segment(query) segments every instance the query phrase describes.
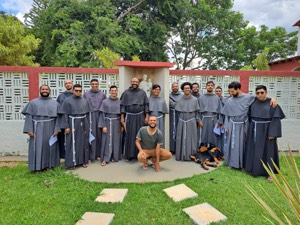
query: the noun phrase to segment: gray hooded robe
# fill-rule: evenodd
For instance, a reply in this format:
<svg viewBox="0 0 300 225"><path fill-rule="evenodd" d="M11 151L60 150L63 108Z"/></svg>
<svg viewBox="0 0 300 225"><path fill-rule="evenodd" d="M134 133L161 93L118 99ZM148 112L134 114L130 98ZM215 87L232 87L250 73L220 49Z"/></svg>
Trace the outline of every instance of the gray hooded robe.
<svg viewBox="0 0 300 225"><path fill-rule="evenodd" d="M113 160L116 162L122 159L122 137L120 119L121 112L120 107L120 101L121 100L117 99L108 98L104 100L100 109L100 114L98 126L100 128L107 127L107 133L102 133L101 148L101 162L105 161L106 162Z"/></svg>
<svg viewBox="0 0 300 225"><path fill-rule="evenodd" d="M120 99L121 101L121 113L124 113L125 115L126 130L124 148L124 155L127 159L136 158L138 153L138 150L135 145L136 135L138 131L141 127L145 125L144 122L145 116L149 111L149 102L145 92L139 88L134 89L130 87L130 88L124 91Z"/></svg>
<svg viewBox="0 0 300 225"><path fill-rule="evenodd" d="M175 109L178 114L179 119L177 127L176 140L176 161L187 161L191 160L190 156L196 153L198 149L197 130L197 122L199 119L199 109L198 99L191 95L187 96L183 96L178 100L176 104Z"/></svg>
<svg viewBox="0 0 300 225"><path fill-rule="evenodd" d="M278 153L277 138L281 136L281 121L285 116L282 110L278 104L274 109L270 105L270 98L265 101L260 101L256 99L249 109L250 122L248 131L245 152L244 157L245 167L244 165L245 170L255 176L269 176L263 166L261 159L265 164L270 166L273 172L277 173L272 162L272 159L279 168L279 158ZM268 137L275 137L275 139L269 140Z"/></svg>
<svg viewBox="0 0 300 225"><path fill-rule="evenodd" d="M59 165L60 161L59 150L59 146L57 141L51 147L48 142L55 131L60 132L60 126L58 117L59 103L54 100L50 97L45 98L41 97L33 100L28 103L23 110L22 114L26 116L25 121L23 133L34 132L34 137L29 137L28 162L28 169L32 171L39 171L47 168L51 168Z"/></svg>
<svg viewBox="0 0 300 225"><path fill-rule="evenodd" d="M243 93L243 94L237 97L232 97L228 98L221 112L224 116L224 127L225 131L224 136L225 142L223 152L224 150L226 164L231 167L238 168L243 168L243 157L248 126L249 121L248 120L248 109L255 99L255 96Z"/></svg>
<svg viewBox="0 0 300 225"><path fill-rule="evenodd" d="M176 92L178 93L171 92L169 96L169 111L170 109L169 115L170 113L169 119L170 125L169 123L170 145L170 151L173 153L175 153L176 147L176 130L178 122L178 115L175 110L175 108L176 102L184 95L180 92Z"/></svg>
<svg viewBox="0 0 300 225"><path fill-rule="evenodd" d="M222 103L220 99L217 95L213 94L202 94L198 99L199 104L200 108L200 117L203 123L203 127L201 129L201 137L199 141L199 142L212 144L217 147L221 149L222 146L218 146L218 138L222 138L213 132L216 123L220 123L219 119L222 108Z"/></svg>
<svg viewBox="0 0 300 225"><path fill-rule="evenodd" d="M66 148L65 159L65 164L66 168L67 168L79 165L87 164L89 159L89 115L90 109L88 103L86 99L82 97L77 97L73 95L66 99L61 107L60 112L63 115L62 128L67 129L65 128L70 128L71 132L67 135L65 135Z"/></svg>
<svg viewBox="0 0 300 225"><path fill-rule="evenodd" d="M89 117L90 129L90 133L96 138L92 141L90 141L90 145L89 158L92 161L96 160L96 158L101 157L101 136L102 134L101 129L98 128L99 116L99 111L101 107L103 100L106 99L106 95L100 90L96 91L90 90L86 92L85 92L83 96L87 101L91 110Z"/></svg>

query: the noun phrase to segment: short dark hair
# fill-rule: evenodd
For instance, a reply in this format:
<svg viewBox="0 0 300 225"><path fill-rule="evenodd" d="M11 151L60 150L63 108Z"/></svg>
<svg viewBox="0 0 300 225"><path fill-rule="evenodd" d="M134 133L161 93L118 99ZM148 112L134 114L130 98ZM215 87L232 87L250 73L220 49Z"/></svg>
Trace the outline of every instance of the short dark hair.
<svg viewBox="0 0 300 225"><path fill-rule="evenodd" d="M218 86L214 89L220 89L222 92L222 87Z"/></svg>
<svg viewBox="0 0 300 225"><path fill-rule="evenodd" d="M228 85L228 89L234 88L235 90L240 89L241 89L241 85L238 81L234 81L232 82Z"/></svg>
<svg viewBox="0 0 300 225"><path fill-rule="evenodd" d="M191 90L192 88L192 84L189 82L184 82L183 85L182 83L180 87L182 91L183 89L184 91L184 86L188 85L190 88Z"/></svg>
<svg viewBox="0 0 300 225"><path fill-rule="evenodd" d="M82 86L80 84L76 84L74 85L73 86L73 91L77 86L77 88L81 88L82 90Z"/></svg>
<svg viewBox="0 0 300 225"><path fill-rule="evenodd" d="M258 85L255 90L258 91L256 90L262 89L266 91L267 93L267 87L264 85Z"/></svg>
<svg viewBox="0 0 300 225"><path fill-rule="evenodd" d="M192 86L195 85L197 85L199 89L199 87L200 87L198 83L196 82L192 83ZM192 90L192 87L191 88Z"/></svg>
<svg viewBox="0 0 300 225"><path fill-rule="evenodd" d="M209 81L206 83L206 87L208 84L213 84L215 87L215 83L213 81Z"/></svg>
<svg viewBox="0 0 300 225"><path fill-rule="evenodd" d="M48 88L50 92L51 90L50 88L49 85L46 84L42 84L39 89L40 91L43 86L49 87Z"/></svg>
<svg viewBox="0 0 300 225"><path fill-rule="evenodd" d="M157 88L159 88L161 91L161 89L160 85L156 84L155 83L152 87L152 91L153 90Z"/></svg>
<svg viewBox="0 0 300 225"><path fill-rule="evenodd" d="M96 78L92 79L91 79L90 83L95 82L99 83L98 79L94 79Z"/></svg>
<svg viewBox="0 0 300 225"><path fill-rule="evenodd" d="M118 89L116 85L111 85L109 89L110 91L113 87L114 88Z"/></svg>

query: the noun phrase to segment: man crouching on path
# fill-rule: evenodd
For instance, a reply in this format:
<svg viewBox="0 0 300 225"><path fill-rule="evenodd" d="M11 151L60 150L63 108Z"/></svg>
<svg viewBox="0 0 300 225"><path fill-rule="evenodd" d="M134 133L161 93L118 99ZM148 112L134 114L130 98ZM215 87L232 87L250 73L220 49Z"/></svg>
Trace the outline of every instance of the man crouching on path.
<svg viewBox="0 0 300 225"><path fill-rule="evenodd" d="M137 134L135 143L139 151L138 155L137 157L139 162L143 163L143 169L146 170L148 169L148 159L152 159L151 160L155 168L156 172L160 172L160 162L166 160L170 159L172 156L171 152L165 149L161 148L161 146L163 143L163 135L161 131L156 127L157 125L157 119L154 115L149 117L148 126L141 127Z"/></svg>

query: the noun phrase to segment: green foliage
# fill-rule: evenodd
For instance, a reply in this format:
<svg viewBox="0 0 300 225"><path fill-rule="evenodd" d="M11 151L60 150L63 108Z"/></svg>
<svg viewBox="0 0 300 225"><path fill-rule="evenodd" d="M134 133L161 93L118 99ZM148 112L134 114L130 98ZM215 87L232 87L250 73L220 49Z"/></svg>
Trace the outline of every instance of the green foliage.
<svg viewBox="0 0 300 225"><path fill-rule="evenodd" d="M258 54L257 58L252 61L254 67L258 70L269 70L270 68L268 64L267 55L268 57L269 49L264 49L264 51Z"/></svg>
<svg viewBox="0 0 300 225"><path fill-rule="evenodd" d="M95 56L97 57L101 64L103 68L116 68L118 67L114 65L114 62L120 60L120 55L114 52L108 48L103 48L103 49L99 51L99 50L94 51Z"/></svg>
<svg viewBox="0 0 300 225"><path fill-rule="evenodd" d="M260 51L265 48L269 49L268 61L293 55L296 50L296 32L287 33L284 28L279 27L269 30L266 26L262 26L260 31L257 31L255 27L248 27L248 21L244 21L242 14L231 10L232 5L232 1L191 1L185 0L178 3L177 8L182 10L178 12L180 19L176 27L172 28L168 46L172 59L176 64L178 69L239 69L246 65L250 65Z"/></svg>
<svg viewBox="0 0 300 225"><path fill-rule="evenodd" d="M193 221L181 210L184 208L207 202L228 217L228 221L218 223L221 224L237 224L241 225L256 224L268 224L261 215L268 216L266 212L262 211L260 206L253 204L253 199L245 193L244 183L249 183L256 190L262 185L276 203L282 207L286 207L283 197L279 195L275 186L261 177L256 178L237 170L229 170L226 166L221 166L212 172L174 181L157 183L99 183L82 180L60 167L38 174L28 172L25 164L20 164L15 168L0 167L0 178L1 182L0 189L1 196L0 201L0 224L71 224L75 224L86 211L92 212L113 213L115 214L112 224L130 225L139 224L164 224L168 225L179 224L192 225ZM173 202L162 190L182 182L198 194L197 198L189 199L179 202ZM96 198L104 188L127 188L129 191L123 203L110 204L94 202ZM287 173L287 165L284 160L281 165L283 173ZM296 164L300 166L300 157L296 157ZM263 194L263 190L258 190L258 194ZM281 211L275 209L277 213Z"/></svg>
<svg viewBox="0 0 300 225"><path fill-rule="evenodd" d="M240 70L245 71L249 71L254 70L252 66L248 65L243 66Z"/></svg>
<svg viewBox="0 0 300 225"><path fill-rule="evenodd" d="M133 55L132 57L132 61L140 61L140 59L138 55Z"/></svg>
<svg viewBox="0 0 300 225"><path fill-rule="evenodd" d="M273 181L277 189L279 194L281 194L286 204L283 206L277 203L274 199L274 195L271 195L265 188L261 186L261 188L264 192L263 196L265 194L272 203L267 203L263 200L262 195L258 194L250 185L246 185L249 191L249 193L254 199L269 215L269 217L265 216L266 220L273 224L274 219L278 224L283 225L288 224L292 225L296 225L300 223L300 180L299 165L297 165L295 158L293 154L289 148L289 158L286 156L284 156L284 160L287 167L287 172L285 175L277 166L272 159L272 162L279 176L276 176L274 172L269 165L263 163L264 167ZM273 209L275 208L279 209L279 213Z"/></svg>
<svg viewBox="0 0 300 225"><path fill-rule="evenodd" d="M242 14L232 11L232 0L197 1L181 0L166 1L161 0L38 0L33 0L33 6L29 13L25 15L26 24L33 35L42 40L40 47L35 53L36 59L42 66L100 67L99 61L94 57L93 52L98 49L108 48L121 55L124 60L131 60L132 56L138 55L142 61L167 61L170 57L179 69L239 69L246 65L250 65L262 49L269 48L268 61L293 55L296 50L297 39L296 32L287 33L284 28L279 27L269 30L264 24L258 32L255 27L249 27Z"/></svg>
<svg viewBox="0 0 300 225"><path fill-rule="evenodd" d="M38 66L34 62L35 57L31 53L38 48L39 44L41 40L37 39L31 34L27 34L23 24L16 18L12 16L1 14L0 17L0 65L17 66Z"/></svg>

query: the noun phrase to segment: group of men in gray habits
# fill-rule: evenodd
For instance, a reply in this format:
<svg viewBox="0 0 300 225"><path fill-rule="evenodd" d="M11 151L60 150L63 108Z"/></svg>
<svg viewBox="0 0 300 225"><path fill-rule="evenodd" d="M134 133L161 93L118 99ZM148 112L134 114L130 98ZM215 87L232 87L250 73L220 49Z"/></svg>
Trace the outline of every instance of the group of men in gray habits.
<svg viewBox="0 0 300 225"><path fill-rule="evenodd" d="M231 168L241 168L256 176L268 176L260 160L270 164L272 158L279 167L278 152L276 138L281 136L281 127L280 120L284 118L284 114L274 99L267 98L267 88L260 84L256 89L256 96L242 93L240 82L233 82L228 85L229 97L223 98L220 86L215 89L214 81L206 82L206 93L199 94L199 84L186 82L180 85L181 93L177 82L172 83L169 98L169 111L165 101L160 95L161 88L158 84L152 85L152 92L149 98L139 86L139 79L134 77L131 81L131 86L123 92L119 100L118 96L118 87L110 86L108 98L99 88L99 83L97 79L92 79L90 83L91 89L82 95L82 86L78 84L73 85L71 80L65 80L66 91L60 94L55 102L50 96L50 88L47 84L40 87L40 97L29 102L22 112L25 116L24 133L29 134L29 171L40 171L57 166L60 162L60 158L65 158L65 167L73 169L77 166L87 167L89 161L100 160L102 167L111 162L116 162L122 159L122 154L128 162L138 157L139 162L144 163L143 169L148 169L148 160L152 161L157 172L160 168L159 161L170 159L172 152L177 161L190 161L192 155L198 152L199 146L203 144L218 147L224 153L226 164ZM163 150L162 136L165 132L164 123L165 115L170 112L169 130L170 136L170 151ZM150 150L146 148L152 146Z"/></svg>

